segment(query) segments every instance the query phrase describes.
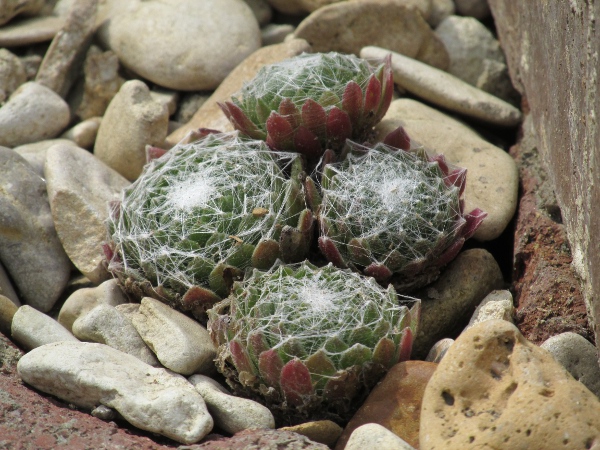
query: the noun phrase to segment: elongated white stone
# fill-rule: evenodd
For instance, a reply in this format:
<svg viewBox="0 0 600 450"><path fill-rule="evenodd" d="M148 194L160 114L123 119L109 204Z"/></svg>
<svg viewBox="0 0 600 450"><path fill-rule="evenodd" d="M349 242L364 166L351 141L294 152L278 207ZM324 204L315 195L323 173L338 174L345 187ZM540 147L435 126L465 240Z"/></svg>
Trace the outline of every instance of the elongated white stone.
<svg viewBox="0 0 600 450"><path fill-rule="evenodd" d="M11 337L26 349L33 349L50 343L62 341L73 341L78 342L77 338L58 322L49 316L39 311L28 305L23 305L15 312L11 325Z"/></svg>
<svg viewBox="0 0 600 450"><path fill-rule="evenodd" d="M255 401L231 395L216 381L206 376L200 375L194 375L188 379L194 385L196 389L202 396L207 405L209 411L218 427L229 433L234 434L240 431L252 428L268 428L273 429L275 425L274 417L269 409Z"/></svg>
<svg viewBox="0 0 600 450"><path fill-rule="evenodd" d="M17 366L18 373L25 382L42 391L83 408L90 410L102 404L119 412L124 419L138 428L163 435L181 443L188 444L197 442L212 430L213 421L201 396L185 378L163 369L155 368L126 353L121 352L103 344L79 342L59 342L39 347L23 356Z"/></svg>
<svg viewBox="0 0 600 450"><path fill-rule="evenodd" d="M141 305L137 313L132 316L132 321L138 332L149 347L153 350L161 364L175 372L185 375L191 375L197 373L209 373L213 371L215 366L213 361L216 355L216 349L207 330L196 321L175 310L155 299L146 297L141 300Z"/></svg>

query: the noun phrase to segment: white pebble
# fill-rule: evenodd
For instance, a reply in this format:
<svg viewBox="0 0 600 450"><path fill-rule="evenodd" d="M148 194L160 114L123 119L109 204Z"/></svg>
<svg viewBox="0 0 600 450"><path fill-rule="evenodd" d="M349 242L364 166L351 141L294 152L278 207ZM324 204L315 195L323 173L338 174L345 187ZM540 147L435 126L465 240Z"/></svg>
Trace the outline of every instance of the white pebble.
<svg viewBox="0 0 600 450"><path fill-rule="evenodd" d="M36 348L50 343L64 341L78 341L77 338L58 322L47 315L27 305L19 307L13 318L11 326L11 337L27 350Z"/></svg>

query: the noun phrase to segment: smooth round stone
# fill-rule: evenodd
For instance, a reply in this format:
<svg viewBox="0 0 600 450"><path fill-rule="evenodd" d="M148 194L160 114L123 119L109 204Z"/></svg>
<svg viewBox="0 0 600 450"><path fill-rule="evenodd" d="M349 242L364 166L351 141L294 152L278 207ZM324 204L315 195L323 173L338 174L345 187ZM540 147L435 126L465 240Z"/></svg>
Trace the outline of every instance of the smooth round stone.
<svg viewBox="0 0 600 450"><path fill-rule="evenodd" d="M5 270L1 263L0 265L0 295L7 298L17 307L21 306L21 303L17 294L8 275Z"/></svg>
<svg viewBox="0 0 600 450"><path fill-rule="evenodd" d="M11 329L11 334L12 338L27 350L33 349L49 343L67 341L78 342L78 339L59 323L47 315L35 309L28 305L22 305L15 313L12 320Z"/></svg>
<svg viewBox="0 0 600 450"><path fill-rule="evenodd" d="M437 27L445 18L455 13L455 5L453 0L432 0L431 5L431 12L430 17L426 20L431 26L433 28Z"/></svg>
<svg viewBox="0 0 600 450"><path fill-rule="evenodd" d="M85 409L92 410L100 404L117 411L127 421L138 428L163 435L183 444L196 443L213 429L213 421L201 396L185 378L161 368L155 368L126 353L121 352L103 344L78 342L57 342L33 350L22 357L17 364L17 371L25 382L42 391Z"/></svg>
<svg viewBox="0 0 600 450"><path fill-rule="evenodd" d="M445 47L424 19L422 14L423 2L415 1L399 2L395 0L364 0L359 2L342 2L324 7L314 12L299 24L294 33L295 37L304 39L311 44L314 52L335 52L359 54L362 48L369 45L382 47L418 60L435 67L446 69L449 64L449 58Z"/></svg>
<svg viewBox="0 0 600 450"><path fill-rule="evenodd" d="M65 21L64 17L48 16L35 17L9 24L0 28L0 46L5 47L11 47L24 46L49 41L53 38L64 25Z"/></svg>
<svg viewBox="0 0 600 450"><path fill-rule="evenodd" d="M102 118L100 117L92 117L78 123L61 135L61 138L68 139L74 142L77 147L89 150L93 148L98 131Z"/></svg>
<svg viewBox="0 0 600 450"><path fill-rule="evenodd" d="M0 146L13 147L55 137L68 125L70 118L70 113L68 104L52 90L35 82L27 82L14 91L5 104L0 109Z"/></svg>
<svg viewBox="0 0 600 450"><path fill-rule="evenodd" d="M575 379L581 382L597 396L600 396L600 367L598 361L598 352L597 348L582 336L572 332L565 332L547 339L540 347L551 353L557 361L563 365Z"/></svg>
<svg viewBox="0 0 600 450"><path fill-rule="evenodd" d="M0 104L4 102L8 96L14 92L19 86L27 81L27 77L24 65L18 57L6 49L0 47Z"/></svg>
<svg viewBox="0 0 600 450"><path fill-rule="evenodd" d="M7 297L3 295L0 295L0 333L10 337L11 326L14 316L18 309L18 306L14 303Z"/></svg>
<svg viewBox="0 0 600 450"><path fill-rule="evenodd" d="M58 138L54 139L50 139L27 144L24 144L14 148L13 151L17 153L26 160L40 177L44 178L44 168L48 149L54 145L58 144L69 145L76 145L73 141L67 138Z"/></svg>
<svg viewBox="0 0 600 450"><path fill-rule="evenodd" d="M112 18L100 29L100 37L104 44L118 55L123 65L145 78L161 86L177 90L201 90L214 89L245 58L260 47L260 29L251 8L242 0L164 0L142 2L134 10Z"/></svg>
<svg viewBox="0 0 600 450"><path fill-rule="evenodd" d="M354 430L347 443L345 450L414 450L414 448L401 438L386 428L376 423L370 423L361 426Z"/></svg>
<svg viewBox="0 0 600 450"><path fill-rule="evenodd" d="M3 0L0 4L0 26L10 21L14 17L20 14L30 15L34 15L42 9L45 3L45 0Z"/></svg>

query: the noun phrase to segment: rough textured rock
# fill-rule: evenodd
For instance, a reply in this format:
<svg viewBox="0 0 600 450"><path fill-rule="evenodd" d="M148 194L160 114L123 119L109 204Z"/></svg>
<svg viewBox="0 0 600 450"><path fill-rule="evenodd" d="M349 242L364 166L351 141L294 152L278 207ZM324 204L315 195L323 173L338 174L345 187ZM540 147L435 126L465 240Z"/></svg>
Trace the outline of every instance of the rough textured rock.
<svg viewBox="0 0 600 450"><path fill-rule="evenodd" d="M232 131L232 126L217 104L217 102L229 100L232 95L242 88L243 83L251 80L262 66L284 60L311 50L305 40L294 39L281 44L261 48L249 56L236 67L219 86L206 102L197 111L189 122L169 135L166 141L166 145L173 146L186 137L190 131L201 127L219 130L223 132Z"/></svg>
<svg viewBox="0 0 600 450"><path fill-rule="evenodd" d="M107 304L111 306L115 306L128 302L122 291L119 287L116 279L112 279L104 282L96 287L88 287L79 289L72 293L63 304L58 316L58 321L70 331L75 320L86 313L99 304Z"/></svg>
<svg viewBox="0 0 600 450"><path fill-rule="evenodd" d="M59 145L51 146L47 152L44 172L47 184L48 197L57 234L67 254L78 270L92 282L98 284L110 278L104 263L105 259L101 244L106 240L106 223L109 212L109 202L119 199L121 191L130 184L123 176L103 163L88 151L71 145Z"/></svg>
<svg viewBox="0 0 600 450"><path fill-rule="evenodd" d="M501 43L504 49L514 85L527 97L539 142L539 151L553 181L571 246L574 265L583 281L583 292L598 341L598 324L600 320L600 309L597 305L597 294L600 290L600 255L596 245L600 240L600 191L596 182L600 167L600 160L595 156L600 138L600 131L596 117L600 107L598 60L600 41L596 22L600 14L600 3L575 0L568 2L536 2L529 4L507 0L489 0Z"/></svg>
<svg viewBox="0 0 600 450"><path fill-rule="evenodd" d="M502 320L492 320L478 325L463 333L455 342L437 368L425 390L421 412L420 445L421 450L445 449L500 448L508 450L528 448L532 450L562 447L572 449L590 449L600 447L600 402L596 396L575 379L546 351L527 341L512 324Z"/></svg>
<svg viewBox="0 0 600 450"><path fill-rule="evenodd" d="M0 147L0 209L2 213L0 232L0 260L12 278L23 302L44 312L50 310L67 284L72 266L63 249L55 230L48 201L45 182L24 159L12 150L4 147Z"/></svg>
<svg viewBox="0 0 600 450"><path fill-rule="evenodd" d="M111 100L117 93L125 81L119 74L120 66L117 55L111 50L102 51L99 47L92 45L87 52L84 63L84 79L83 86L78 93L74 95L72 108L80 119L87 119L96 116L103 116Z"/></svg>
<svg viewBox="0 0 600 450"><path fill-rule="evenodd" d="M210 378L199 374L191 376L188 380L202 396L212 417L219 428L228 433L234 434L243 430L255 428L266 428L273 429L275 426L275 420L270 410L263 405L251 400L232 395L223 387L218 383Z"/></svg>
<svg viewBox="0 0 600 450"><path fill-rule="evenodd" d="M286 431L263 429L255 429L242 431L229 438L218 436L194 447L194 450L227 450L250 449L273 450L329 450L328 446L314 442L306 437L296 433Z"/></svg>
<svg viewBox="0 0 600 450"><path fill-rule="evenodd" d="M383 379L373 390L347 425L335 448L337 450L343 450L354 432L358 427L370 423L376 423L391 431L413 447L419 448L419 428L421 405L423 395L426 385L437 367L435 363L420 361L407 361L394 365Z"/></svg>
<svg viewBox="0 0 600 450"><path fill-rule="evenodd" d="M65 341L73 341L77 343L78 339L59 323L49 316L27 305L22 305L14 314L11 326L11 336L17 342L26 350L30 350L49 343Z"/></svg>
<svg viewBox="0 0 600 450"><path fill-rule="evenodd" d="M596 347L580 335L572 332L565 332L547 339L540 347L551 353L557 361L565 367L574 378L582 383L597 396L600 396L600 368L598 360L598 352Z"/></svg>
<svg viewBox="0 0 600 450"><path fill-rule="evenodd" d="M117 410L129 423L142 429L161 434L184 444L195 443L208 434L214 425L200 394L185 379L164 369L153 368L134 357L102 344L77 342L59 342L34 349L19 359L17 370L23 381L42 391L89 410L101 404Z"/></svg>
<svg viewBox="0 0 600 450"><path fill-rule="evenodd" d="M518 95L511 83L504 55L498 41L486 26L473 17L464 17L453 15L443 20L436 29L435 33L447 49L450 59L448 72L468 83L482 90L511 103L515 103Z"/></svg>
<svg viewBox="0 0 600 450"><path fill-rule="evenodd" d="M16 371L16 363L23 353L14 346L4 335L0 334L0 390L1 394L0 421L0 442L5 448L46 450L87 448L96 449L115 449L166 450L176 448L171 441L134 428L121 420L118 425L114 421L106 422L69 406L52 397L30 388L22 382Z"/></svg>
<svg viewBox="0 0 600 450"><path fill-rule="evenodd" d="M502 288L504 284L499 266L490 253L483 249L471 249L463 252L448 266L437 281L415 293L414 296L422 300L420 322L413 346L412 358L424 358L436 341L454 334L465 326L466 319L471 316L477 305L493 290Z"/></svg>
<svg viewBox="0 0 600 450"><path fill-rule="evenodd" d="M51 89L63 98L65 98L77 76L93 34L95 30L95 23L98 0L76 0L72 4L68 14L65 19L65 24L54 37L46 53L36 76L36 82Z"/></svg>
<svg viewBox="0 0 600 450"><path fill-rule="evenodd" d="M246 57L260 47L260 31L256 19L249 6L243 0L206 0L199 2L192 0L144 1L131 11L116 15L100 29L100 36L106 47L114 51L119 57L122 64L141 76L161 86L178 90L194 90L213 89Z"/></svg>
<svg viewBox="0 0 600 450"><path fill-rule="evenodd" d="M148 364L156 367L160 365L155 356L143 340L133 325L130 319L120 312L113 306L101 302L85 314L76 319L72 326L72 332L78 339L86 341L101 343L133 356Z"/></svg>
<svg viewBox="0 0 600 450"><path fill-rule="evenodd" d="M424 104L411 99L394 100L383 119L375 128L379 141L401 124L412 139L434 152L444 154L450 162L467 169L467 181L465 191L465 211L471 211L478 206L489 214L473 237L478 240L487 241L498 238L506 228L514 215L517 206L519 181L517 167L513 159L503 150L485 140L470 128L457 120Z"/></svg>
<svg viewBox="0 0 600 450"><path fill-rule="evenodd" d="M486 320L497 319L505 320L513 323L514 308L512 295L509 290L497 290L489 293L477 307L470 320L467 329Z"/></svg>
<svg viewBox="0 0 600 450"><path fill-rule="evenodd" d="M381 47L402 54L443 70L448 68L450 61L445 47L424 19L419 8L424 2L411 2L395 0L363 0L359 2L340 2L318 9L299 24L294 34L298 38L305 39L313 48L314 52L325 52L334 51L358 55L363 47L370 45Z"/></svg>
<svg viewBox="0 0 600 450"><path fill-rule="evenodd" d="M577 333L589 340L594 340L594 334L588 322L581 281L572 264L572 256L565 227L562 222L561 211L557 203L551 180L544 166L540 152L540 145L533 126L532 115L528 114L523 123L521 140L509 150L519 167L521 192L515 223L514 238L512 285L517 310L515 322L521 332L530 341L540 344L552 336L569 331Z"/></svg>
<svg viewBox="0 0 600 450"><path fill-rule="evenodd" d="M414 448L383 426L373 423L369 423L357 428L352 434L346 445L345 450L378 450L382 449L391 450L414 450Z"/></svg>
<svg viewBox="0 0 600 450"><path fill-rule="evenodd" d="M4 48L0 48L0 104L2 104L19 86L27 81L27 75L23 64L19 58L8 50Z"/></svg>
<svg viewBox="0 0 600 450"><path fill-rule="evenodd" d="M506 102L475 87L448 73L398 53L392 52L392 66L394 74L394 82L408 91L434 104L482 122L498 126L510 127L518 125L523 117L518 109ZM361 49L360 56L367 59L384 58L390 51L379 47L369 46Z"/></svg>
<svg viewBox="0 0 600 450"><path fill-rule="evenodd" d="M333 447L341 435L344 430L337 424L329 420L320 420L300 424L292 426L279 428L279 430L294 432L302 435L314 441Z"/></svg>
<svg viewBox="0 0 600 450"><path fill-rule="evenodd" d="M101 123L95 143L94 152L96 157L132 182L138 177L146 163L145 146L150 145L161 146L166 136L168 124L168 108L154 101L146 84L138 80L130 80L122 85L118 93L112 100L108 107Z"/></svg>
<svg viewBox="0 0 600 450"><path fill-rule="evenodd" d="M211 373L215 368L213 360L216 355L216 349L207 330L196 321L153 298L146 297L141 300L141 305L137 313L133 315L132 322L144 341L155 353L159 361L166 367L178 373L189 375L196 373Z"/></svg>
<svg viewBox="0 0 600 450"><path fill-rule="evenodd" d="M70 118L69 108L66 102L52 90L35 82L27 82L19 87L0 108L0 145L14 147L55 137L68 125Z"/></svg>

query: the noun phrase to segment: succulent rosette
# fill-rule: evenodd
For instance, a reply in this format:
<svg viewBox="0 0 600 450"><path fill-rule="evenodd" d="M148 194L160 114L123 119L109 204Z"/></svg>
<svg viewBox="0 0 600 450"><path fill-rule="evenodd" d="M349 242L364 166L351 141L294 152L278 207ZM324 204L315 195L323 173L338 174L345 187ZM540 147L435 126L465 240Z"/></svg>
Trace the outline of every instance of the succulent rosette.
<svg viewBox="0 0 600 450"><path fill-rule="evenodd" d="M339 269L330 264L320 269L305 261L295 266L280 265L267 272L255 270L250 278L235 284L231 295L208 311L208 329L217 347L217 367L237 394L248 396L266 404L283 423L292 423L308 419L325 418L340 421L347 420L369 390L392 365L409 358L418 320L420 305L419 300L398 297L393 287L383 288L372 279L351 271Z"/></svg>
<svg viewBox="0 0 600 450"><path fill-rule="evenodd" d="M324 165L320 192L312 179L306 179L306 190L309 202L316 214L319 226L319 248L326 258L338 267L358 270L383 284L392 282L399 291L409 291L434 281L439 275L440 269L457 256L466 239L472 236L487 214L478 209L465 214L462 196L466 181L466 169L450 166L442 155L430 155L422 148L410 148L410 140L402 128L385 138L403 149L380 143L371 148L351 142L348 143L348 155L343 161Z"/></svg>
<svg viewBox="0 0 600 450"><path fill-rule="evenodd" d="M394 88L390 57L386 58L377 68L373 68L368 62L355 56L332 52L328 53L305 54L261 68L255 78L244 86L241 91L230 100L219 105L234 127L252 138L264 140L274 150L300 152L310 161L317 161L327 148L337 152L343 147L347 138L362 141L366 139L373 126L381 120L390 105Z"/></svg>
<svg viewBox="0 0 600 450"><path fill-rule="evenodd" d="M304 259L309 248L313 227L312 213L306 208L302 185L303 163L299 155L291 153L273 153L264 142L239 139L237 133L210 134L195 142L178 146L148 164L140 177L123 192L121 201L113 207L109 221L111 243L105 246L110 270L118 276L127 291L135 297L152 296L180 309L189 310L197 317L202 318L207 308L228 294L234 280L241 278L247 268L269 269L278 258L288 262L297 262Z"/></svg>

